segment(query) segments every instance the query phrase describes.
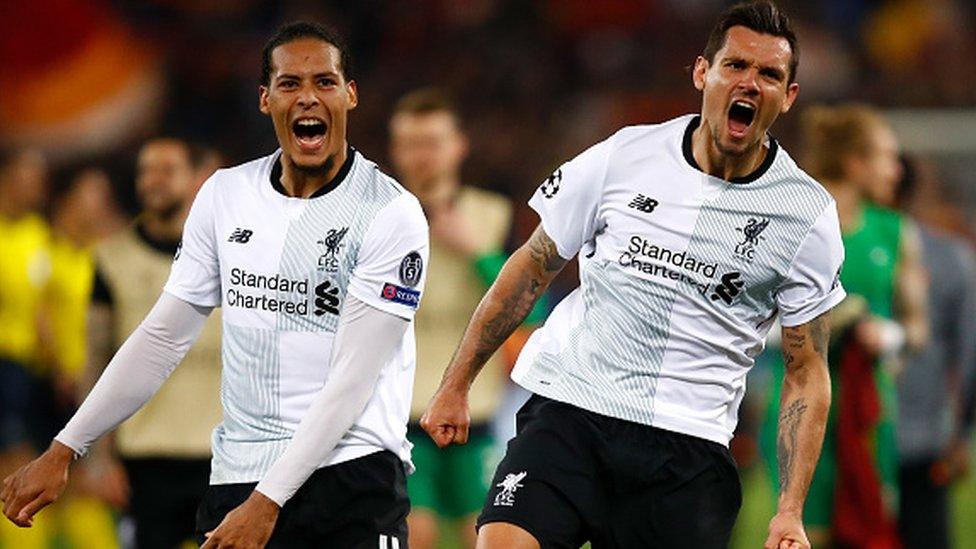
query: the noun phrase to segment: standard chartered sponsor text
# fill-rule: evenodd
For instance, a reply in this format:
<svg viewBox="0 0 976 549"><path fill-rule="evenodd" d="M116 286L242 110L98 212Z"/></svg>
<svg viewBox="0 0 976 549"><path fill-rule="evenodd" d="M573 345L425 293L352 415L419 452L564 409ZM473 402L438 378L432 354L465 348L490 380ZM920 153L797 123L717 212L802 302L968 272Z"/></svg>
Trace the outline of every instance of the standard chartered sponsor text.
<svg viewBox="0 0 976 549"><path fill-rule="evenodd" d="M308 299L309 283L308 279L292 279L276 275L267 275L251 273L239 268L232 268L230 274L230 287L227 291L225 305L229 306L263 310L271 312L282 312L289 314L307 315L308 311ZM277 292L279 296L273 296L249 293L237 288L252 288L262 290L269 290Z"/></svg>
<svg viewBox="0 0 976 549"><path fill-rule="evenodd" d="M690 255L686 252L679 252L653 243L640 235L633 235L630 239L627 249L619 256L618 263L624 267L628 267L649 275L683 282L693 285L699 292L704 293L709 285L707 280L713 278L718 267L717 263L711 263L703 261ZM704 281L692 275L700 275L704 277Z"/></svg>

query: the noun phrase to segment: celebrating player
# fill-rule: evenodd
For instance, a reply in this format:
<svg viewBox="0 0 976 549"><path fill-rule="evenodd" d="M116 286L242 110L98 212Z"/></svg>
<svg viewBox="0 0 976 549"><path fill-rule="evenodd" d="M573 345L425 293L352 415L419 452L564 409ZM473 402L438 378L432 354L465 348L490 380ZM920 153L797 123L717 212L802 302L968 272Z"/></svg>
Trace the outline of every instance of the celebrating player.
<svg viewBox="0 0 976 549"><path fill-rule="evenodd" d="M357 86L350 78L348 52L336 36L316 24L296 23L282 28L264 47L259 109L271 117L281 149L266 157L214 174L202 187L190 211L170 277L157 304L114 357L84 404L43 455L3 482L4 515L20 526L30 526L35 512L56 499L64 487L70 462L96 439L139 409L156 391L193 342L213 307L223 306L223 422L214 430L211 485L199 509L197 529L204 547L395 547L406 543L408 444L405 437L414 364L412 319L422 293L427 252L427 226L418 200L346 143L347 115L357 104Z"/></svg>
<svg viewBox="0 0 976 549"><path fill-rule="evenodd" d="M421 423L438 444L464 443L468 436L468 388L486 360L519 324L546 286L572 257L579 256L581 286L559 304L522 352L512 378L535 394L518 414L518 433L499 466L479 520L478 547L577 547L587 540L601 547L726 547L742 499L737 473L727 447L734 429L748 371L774 319L781 317L787 368L779 427L780 496L766 547L810 547L801 522L803 502L820 449L830 398L827 364L828 311L845 296L837 276L844 256L834 199L803 171L766 131L776 118L790 109L796 98L797 43L788 19L769 1L733 6L720 18L693 70L694 86L703 93L701 112L657 125L625 128L561 166L540 187L530 201L542 221L528 242L513 255L477 310Z"/></svg>

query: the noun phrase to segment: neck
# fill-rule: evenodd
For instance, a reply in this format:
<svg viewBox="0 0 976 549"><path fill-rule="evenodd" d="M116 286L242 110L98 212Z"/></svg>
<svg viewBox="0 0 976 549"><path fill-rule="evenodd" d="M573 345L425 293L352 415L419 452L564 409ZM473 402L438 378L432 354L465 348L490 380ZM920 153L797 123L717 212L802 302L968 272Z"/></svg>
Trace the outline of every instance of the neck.
<svg viewBox="0 0 976 549"><path fill-rule="evenodd" d="M692 134L692 153L701 170L709 175L728 181L747 176L758 168L765 158L768 150L761 142L749 149L741 155L731 155L723 153L716 145L716 140L706 120L702 118L701 122Z"/></svg>
<svg viewBox="0 0 976 549"><path fill-rule="evenodd" d="M158 212L145 212L141 218L141 224L146 233L156 240L165 241L176 241L180 239L182 235L182 228L188 213L187 208L181 207L172 214L168 216Z"/></svg>
<svg viewBox="0 0 976 549"><path fill-rule="evenodd" d="M825 180L821 181L826 189L833 197L837 206L839 222L843 233L848 233L858 228L863 208L863 202L859 192L853 185L848 184L835 180Z"/></svg>
<svg viewBox="0 0 976 549"><path fill-rule="evenodd" d="M416 195L418 199L425 208L431 208L438 209L443 207L452 205L456 199L461 187L460 180L457 174L448 174L421 185L414 186Z"/></svg>
<svg viewBox="0 0 976 549"><path fill-rule="evenodd" d="M348 147L344 142L339 151L327 159L323 167L316 169L304 169L295 165L289 156L281 154L282 175L280 181L282 186L291 197L308 198L335 178L348 158Z"/></svg>
<svg viewBox="0 0 976 549"><path fill-rule="evenodd" d="M14 220L18 219L27 213L30 210L21 207L11 198L7 192L0 190L0 216L9 219Z"/></svg>
<svg viewBox="0 0 976 549"><path fill-rule="evenodd" d="M54 233L63 240L68 242L76 247L84 247L89 241L85 232L77 223L67 219L58 219L54 224L53 229Z"/></svg>

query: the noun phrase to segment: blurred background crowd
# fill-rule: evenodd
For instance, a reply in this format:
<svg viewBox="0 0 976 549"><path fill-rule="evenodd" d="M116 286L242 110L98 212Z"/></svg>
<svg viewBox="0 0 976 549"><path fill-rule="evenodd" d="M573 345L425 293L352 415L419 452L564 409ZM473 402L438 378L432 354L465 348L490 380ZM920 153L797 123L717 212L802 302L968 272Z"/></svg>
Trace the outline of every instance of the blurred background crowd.
<svg viewBox="0 0 976 549"><path fill-rule="evenodd" d="M331 0L327 1L35 0L0 6L0 390L0 477L28 457L61 427L143 305L126 306L125 274L134 274L154 300L162 285L158 273L175 250L181 219L198 186L216 169L268 154L277 147L271 124L257 109L260 52L266 38L283 22L308 18L334 26L347 38L361 101L350 120L350 143L421 196L432 230L432 289L417 320L421 360L417 388L434 387L454 345L470 312L510 250L524 240L538 220L524 202L554 167L624 125L656 122L700 108L688 71L725 1L716 0ZM801 51L798 105L772 127L775 137L850 210L845 235L848 257L888 255L876 277L844 282L888 295L867 295L836 334L835 400L851 407L851 369L858 352L840 344L859 340L877 397L857 401L875 412L870 435L892 451L867 459L878 479L865 486L843 443L825 450L836 454L834 471L818 478L845 496L829 495L821 525L825 542L840 545L846 534L914 548L905 523L946 524L947 546L976 547L976 485L968 473L976 339L972 247L976 240L976 159L976 7L962 0L783 0L796 26ZM151 473L154 458L186 463L207 459L198 447L166 443L167 431L146 418L95 452L68 505L42 512L36 532L15 532L5 520L0 526L0 548L132 546L141 505L130 484ZM776 472L764 435L775 421L779 374L774 340L753 371L733 448L742 471L744 500L735 540L736 547L761 546L775 503ZM427 536L414 546L464 547L475 494L432 495L439 487L410 493L421 505L410 526ZM518 346L518 337L498 360L477 419L485 435L474 457L490 474L520 394L503 380ZM837 508L877 517L889 529L881 531L837 519ZM217 398L217 380L199 371L183 382ZM552 304L577 284L570 268L551 290ZM877 231L857 231L863 214L877 219ZM444 461L436 470L456 467L461 478L473 469ZM441 91L403 96L431 85ZM443 202L439 192L462 199ZM180 408L179 391L169 405Z"/></svg>

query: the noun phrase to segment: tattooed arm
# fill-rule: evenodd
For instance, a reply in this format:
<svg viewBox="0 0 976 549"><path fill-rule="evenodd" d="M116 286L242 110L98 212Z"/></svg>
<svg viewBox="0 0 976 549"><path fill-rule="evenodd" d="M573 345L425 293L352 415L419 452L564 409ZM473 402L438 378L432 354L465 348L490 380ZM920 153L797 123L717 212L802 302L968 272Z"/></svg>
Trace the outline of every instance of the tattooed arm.
<svg viewBox="0 0 976 549"><path fill-rule="evenodd" d="M827 349L829 341L829 313L825 313L803 325L783 328L783 349L786 373L783 383L777 440L777 456L779 472L780 490L776 516L770 522L770 531L765 547L771 549L781 547L781 543L786 542L786 547L810 547L802 525L802 513L807 493L821 450L831 397L830 381L827 363Z"/></svg>
<svg viewBox="0 0 976 549"><path fill-rule="evenodd" d="M471 384L489 358L524 320L547 287L568 261L558 255L555 243L547 235L540 224L527 242L511 256L475 311L452 361L446 370L440 386L421 421L422 426L441 448L453 442L463 444L467 441L469 422L467 396Z"/></svg>

